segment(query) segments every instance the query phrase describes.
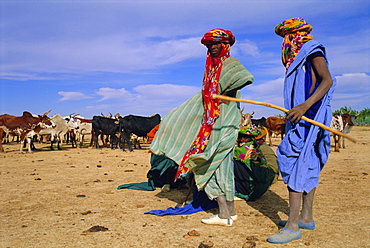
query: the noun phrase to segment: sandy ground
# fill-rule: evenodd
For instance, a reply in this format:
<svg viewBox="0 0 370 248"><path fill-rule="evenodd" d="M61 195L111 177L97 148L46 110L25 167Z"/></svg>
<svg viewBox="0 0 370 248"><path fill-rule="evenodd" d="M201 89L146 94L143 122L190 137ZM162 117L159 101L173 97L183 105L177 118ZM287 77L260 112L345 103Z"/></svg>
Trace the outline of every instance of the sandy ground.
<svg viewBox="0 0 370 248"><path fill-rule="evenodd" d="M202 242L211 244L215 247L247 247L247 239L252 239L258 247L370 247L370 159L370 127L355 127L350 134L359 141L355 144L347 141L347 148L337 153L331 152L329 160L322 173L315 200L314 210L317 227L315 231L303 230L303 238L287 244L278 245L267 243L266 238L278 230L277 222L281 219L286 219L288 212L288 196L285 184L280 180L261 198L255 202L235 201L239 219L232 227L212 226L201 224L200 219L215 214L214 210L183 216L159 216L142 214L148 210L163 209L181 204L187 192L186 188L165 193L159 189L155 191L117 190L117 186L127 183L147 181L146 174L150 167L147 145L131 153L105 148L98 150L86 147L79 149L64 144L63 150L50 151L47 144L35 144L39 150L31 154L19 154L19 145L14 143L4 144L6 153L0 155L0 247L193 247L198 247ZM185 236L194 229L200 236L189 237ZM101 231L95 232L87 231L94 226L100 226ZM276 137L274 144L280 142Z"/></svg>

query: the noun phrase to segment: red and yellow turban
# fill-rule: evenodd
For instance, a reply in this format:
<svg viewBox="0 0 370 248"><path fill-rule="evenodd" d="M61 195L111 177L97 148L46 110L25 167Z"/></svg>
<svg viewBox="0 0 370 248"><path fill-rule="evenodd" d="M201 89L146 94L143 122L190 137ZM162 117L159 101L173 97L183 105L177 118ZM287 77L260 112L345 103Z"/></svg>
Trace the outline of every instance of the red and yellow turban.
<svg viewBox="0 0 370 248"><path fill-rule="evenodd" d="M231 47L235 42L235 37L232 33L231 31L218 28L219 29L215 29L211 30L204 34L204 35L201 40L201 43L205 45L212 44L218 42L225 43L229 43Z"/></svg>
<svg viewBox="0 0 370 248"><path fill-rule="evenodd" d="M308 41L313 39L313 36L309 34L312 30L312 26L307 23L304 19L299 17L288 19L279 24L275 28L275 33L280 36L284 38L282 46L282 62L284 66L288 69L290 65L294 60L303 44Z"/></svg>

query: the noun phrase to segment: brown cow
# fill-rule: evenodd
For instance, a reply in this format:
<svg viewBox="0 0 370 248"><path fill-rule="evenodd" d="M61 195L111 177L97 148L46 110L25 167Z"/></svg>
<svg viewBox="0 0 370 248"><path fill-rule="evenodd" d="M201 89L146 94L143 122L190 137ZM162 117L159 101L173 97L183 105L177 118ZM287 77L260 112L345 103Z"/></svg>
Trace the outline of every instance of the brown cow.
<svg viewBox="0 0 370 248"><path fill-rule="evenodd" d="M20 153L22 153L22 150L26 137L28 142L28 149L29 153L32 153L31 148L31 138L40 131L45 128L52 127L53 125L52 121L46 116L51 110L42 115L34 116L30 113L26 111L24 111L22 116L18 117L6 114L0 116L0 140L2 140L4 132L14 135L20 136L21 144L20 149ZM0 143L0 152L4 152L1 142Z"/></svg>
<svg viewBox="0 0 370 248"><path fill-rule="evenodd" d="M343 113L342 116L344 128L343 131L344 134L348 134L351 130L355 124L354 125L355 120L359 114L355 115L351 115L350 113ZM340 148L345 148L345 138L342 137L342 141L339 145Z"/></svg>
<svg viewBox="0 0 370 248"><path fill-rule="evenodd" d="M281 140L282 140L285 134L286 118L274 117L268 117L266 120L266 128L268 129L269 139L269 145L272 146L272 133L279 134L281 135Z"/></svg>

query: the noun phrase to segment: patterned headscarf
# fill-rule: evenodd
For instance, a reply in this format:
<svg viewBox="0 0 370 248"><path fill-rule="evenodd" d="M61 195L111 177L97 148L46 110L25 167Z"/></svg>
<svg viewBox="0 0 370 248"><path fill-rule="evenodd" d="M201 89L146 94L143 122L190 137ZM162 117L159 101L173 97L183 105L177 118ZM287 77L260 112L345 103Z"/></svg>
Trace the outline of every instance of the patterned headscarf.
<svg viewBox="0 0 370 248"><path fill-rule="evenodd" d="M260 127L259 130L260 130L260 134L254 138L258 139L257 140L262 138L266 136L268 132L267 128L265 127Z"/></svg>
<svg viewBox="0 0 370 248"><path fill-rule="evenodd" d="M313 36L309 34L312 30L312 26L307 23L304 19L299 17L288 19L279 24L275 28L275 33L280 36L284 38L282 45L282 62L287 71L291 64L294 60L303 44L308 41L313 39Z"/></svg>
<svg viewBox="0 0 370 248"><path fill-rule="evenodd" d="M250 163L252 162L259 165L265 167L267 163L266 162L265 158L262 152L259 148L259 144L255 141L260 138L264 133L263 129L258 127L251 127L245 126L240 129L238 133L250 136L251 140L247 142L243 143L239 143L235 148L233 158L241 161L245 163Z"/></svg>
<svg viewBox="0 0 370 248"><path fill-rule="evenodd" d="M175 180L185 175L190 169L184 166L189 157L194 154L198 154L203 152L207 146L213 125L220 112L220 100L211 98L214 94L218 94L219 89L218 85L222 67L224 60L230 56L230 46L235 43L235 38L231 31L220 29L213 29L206 33L201 40L201 43L207 46L221 41L222 49L218 57L212 57L208 49L205 70L203 78L202 93L203 105L204 109L203 116L203 121L197 136L183 157L177 172L175 176Z"/></svg>
<svg viewBox="0 0 370 248"><path fill-rule="evenodd" d="M256 127L252 127L246 126L241 128L240 127L239 133L242 134L250 136L252 136L252 139L256 139L262 135L262 131L261 128Z"/></svg>
<svg viewBox="0 0 370 248"><path fill-rule="evenodd" d="M201 43L205 45L207 45L212 44L217 42L228 43L229 43L231 47L235 42L235 38L231 31L217 28L219 29L215 29L211 30L204 34L204 35L201 40Z"/></svg>

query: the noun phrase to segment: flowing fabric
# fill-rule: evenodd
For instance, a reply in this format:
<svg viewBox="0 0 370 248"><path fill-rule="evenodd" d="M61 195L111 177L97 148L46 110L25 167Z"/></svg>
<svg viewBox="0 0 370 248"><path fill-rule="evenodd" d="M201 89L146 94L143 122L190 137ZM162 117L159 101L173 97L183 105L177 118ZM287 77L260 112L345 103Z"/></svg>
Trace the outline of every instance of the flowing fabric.
<svg viewBox="0 0 370 248"><path fill-rule="evenodd" d="M230 57L230 45L222 43L222 49L220 53L219 57L213 57L207 52L206 66L203 81L202 91L203 107L204 108L202 124L198 133L195 139L188 150L185 153L175 176L175 180L181 177L184 177L189 170L189 168L185 166L187 160L191 155L196 154L202 153L206 147L208 143L212 130L213 125L220 112L220 100L212 97L213 95L218 94L219 89L218 84L223 62L226 58Z"/></svg>
<svg viewBox="0 0 370 248"><path fill-rule="evenodd" d="M304 43L308 41L313 39L313 36L309 34L312 30L312 26L307 23L303 18L296 17L294 18L288 19L279 24L275 28L275 33L280 36L284 38L282 46L282 62L286 69L287 70L296 57Z"/></svg>
<svg viewBox="0 0 370 248"><path fill-rule="evenodd" d="M162 187L166 184L170 184L170 188L177 188L185 184L186 184L186 179L178 180L175 183L173 179L179 165L175 163L175 162L168 158L164 155L159 155L151 154L151 168L147 174L148 182L133 183L121 185L116 189L130 189L148 191L154 191L158 187Z"/></svg>
<svg viewBox="0 0 370 248"><path fill-rule="evenodd" d="M151 214L159 216L170 215L187 215L192 214L197 212L209 210L218 207L218 203L214 200L210 200L207 196L204 191L198 191L194 187L193 194L193 201L190 203L182 207L180 206L175 207L171 207L165 210L153 210L143 213L146 214Z"/></svg>
<svg viewBox="0 0 370 248"><path fill-rule="evenodd" d="M190 169L185 164L191 155L202 153L205 149L208 143L212 130L213 125L220 112L220 100L212 97L214 94L218 94L219 90L218 83L224 60L230 56L230 48L235 42L235 37L231 31L218 28L211 30L204 34L200 42L206 46L220 43L222 48L217 58L212 56L208 50L207 54L205 70L203 78L202 92L203 106L204 110L203 115L203 120L197 135L190 147L183 156L175 176L175 180L186 175Z"/></svg>
<svg viewBox="0 0 370 248"><path fill-rule="evenodd" d="M196 184L199 190L203 190L207 184L214 185L208 190L207 195L213 198L219 193L208 193L211 191L218 190L228 194L227 199L232 200L234 195L233 182L233 174L230 182L226 183L228 188L222 188L221 185L210 184L210 182L217 182L216 177L222 176L222 172L228 174L229 170L217 170L220 168L226 168L230 167L232 172L232 159L234 147L241 119L239 103L235 102L231 102L228 104L220 104L220 114L216 119L212 127L212 133L209 138L208 145L202 153L190 155L185 163L186 167L190 168L194 174ZM204 110L201 92L199 92L181 105L168 113L161 122L160 127L150 147L151 152L158 155L165 155L178 164L180 164L185 153L193 142L198 133L199 129L202 124ZM253 77L247 69L236 59L229 57L223 63L218 86L219 95L228 91L240 89L245 86L253 82ZM235 96L240 98L240 93ZM223 177L228 177L224 173Z"/></svg>
<svg viewBox="0 0 370 248"><path fill-rule="evenodd" d="M158 131L160 124L159 124L155 126L147 135L149 143L152 143L153 140L157 131Z"/></svg>
<svg viewBox="0 0 370 248"><path fill-rule="evenodd" d="M297 123L291 123L287 122L286 129L286 135L277 150L277 160L284 182L293 190L297 192L309 192L318 185L319 174L327 161L330 149L330 133L315 125L310 126L306 135L307 124L302 120ZM290 66L286 74L286 78L284 84L284 96L285 108L290 109L302 103L306 100L306 91L304 82L307 75L305 68L306 60L311 54L320 53L326 58L324 46L316 41L308 41L302 47L296 58ZM321 103L313 119L329 127L332 117L330 103L336 83L333 77L333 85L321 100Z"/></svg>

